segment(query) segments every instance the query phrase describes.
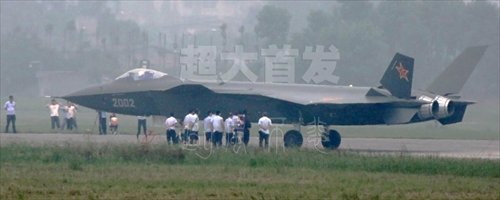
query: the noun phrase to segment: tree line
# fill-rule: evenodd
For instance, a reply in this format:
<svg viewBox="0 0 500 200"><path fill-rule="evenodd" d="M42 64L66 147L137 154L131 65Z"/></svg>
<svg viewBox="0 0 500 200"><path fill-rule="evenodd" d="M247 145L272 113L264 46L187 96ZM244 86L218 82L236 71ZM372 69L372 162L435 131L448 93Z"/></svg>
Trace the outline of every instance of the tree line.
<svg viewBox="0 0 500 200"><path fill-rule="evenodd" d="M472 91L479 95L498 97L499 79L499 6L485 1L389 1L375 2L361 1L349 2L341 1L335 5L308 12L306 23L300 31L291 32L292 23L295 8L271 2L261 8L255 16L255 28L243 23L237 29L237 33L228 32L228 24L221 22L218 38L224 45L241 44L249 48L259 49L267 48L269 44L291 44L293 48L303 51L306 46L322 45L324 46L335 45L339 50L341 56L334 73L341 78L339 84L350 85L376 86L384 70L396 52L400 52L416 58L414 86L423 88L440 72L465 48L472 45L487 45L491 46L473 77L471 88L479 88L489 92ZM161 57L180 48L178 41L181 37L167 38L164 33L147 30L136 22L117 19L117 13L106 2L96 1L72 3L63 3L55 1L25 2L1 1L1 43L0 60L1 93L5 95L23 88L36 88L36 70L77 70L90 76L89 83L101 82L102 76L111 77L116 76L139 62L134 55L140 54L146 57L155 53ZM309 65L308 61L298 60L296 64L297 83ZM96 29L91 31L82 26L79 22L88 18L95 19ZM261 60L251 65L257 69L264 64Z"/></svg>

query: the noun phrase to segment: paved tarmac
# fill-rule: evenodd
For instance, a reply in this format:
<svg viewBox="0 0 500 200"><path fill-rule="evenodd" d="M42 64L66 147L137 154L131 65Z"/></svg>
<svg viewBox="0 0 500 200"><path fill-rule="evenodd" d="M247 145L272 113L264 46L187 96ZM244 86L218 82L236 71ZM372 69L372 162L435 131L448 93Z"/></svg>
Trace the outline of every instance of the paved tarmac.
<svg viewBox="0 0 500 200"><path fill-rule="evenodd" d="M462 140L440 139L401 139L379 138L342 138L342 142L339 149L343 151L350 151L371 154L385 154L427 156L470 158L500 159L500 140ZM62 134L54 133L38 133L34 134L26 133L17 134L7 133L0 133L0 146L3 146L14 143L24 143L34 145L64 145L70 143L86 143L90 142L100 144L111 144L136 143L141 141L145 142L143 136L138 141L135 135L107 135L103 136L92 134L76 134L66 133ZM305 138L304 143L302 148L310 148L321 152L325 151L321 145L319 138ZM150 136L147 142L153 144L166 142L165 135ZM282 147L282 137L270 137L270 147ZM258 146L258 137L251 137L250 142L250 146ZM204 141L200 141L200 145L205 145Z"/></svg>

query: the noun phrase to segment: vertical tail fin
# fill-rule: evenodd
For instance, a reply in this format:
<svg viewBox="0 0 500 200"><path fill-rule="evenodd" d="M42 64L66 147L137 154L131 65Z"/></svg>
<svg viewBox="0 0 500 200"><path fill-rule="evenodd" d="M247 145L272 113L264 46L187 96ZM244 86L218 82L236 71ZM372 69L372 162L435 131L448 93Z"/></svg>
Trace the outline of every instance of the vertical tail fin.
<svg viewBox="0 0 500 200"><path fill-rule="evenodd" d="M414 59L399 53L396 53L384 74L380 82L384 88L385 88L394 96L401 98L410 98L411 94L413 74Z"/></svg>
<svg viewBox="0 0 500 200"><path fill-rule="evenodd" d="M435 94L446 96L451 94L455 94L459 93L462 88L477 65L486 50L488 46L476 46L472 47L469 47L460 54L431 84L426 90Z"/></svg>

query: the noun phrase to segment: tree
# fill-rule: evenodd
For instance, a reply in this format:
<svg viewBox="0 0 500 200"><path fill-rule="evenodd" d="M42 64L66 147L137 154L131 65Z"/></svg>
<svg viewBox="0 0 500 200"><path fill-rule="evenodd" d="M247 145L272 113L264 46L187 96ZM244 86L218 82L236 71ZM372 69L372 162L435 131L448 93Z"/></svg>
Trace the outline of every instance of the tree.
<svg viewBox="0 0 500 200"><path fill-rule="evenodd" d="M224 23L219 27L221 31L220 32L221 36L223 40L223 49L225 49L227 41L227 25L228 24Z"/></svg>
<svg viewBox="0 0 500 200"><path fill-rule="evenodd" d="M49 38L47 38L48 42L48 47L51 48L52 38L54 27L55 26L51 23L47 23L49 24L46 24L44 28L46 36Z"/></svg>
<svg viewBox="0 0 500 200"><path fill-rule="evenodd" d="M240 34L240 44L244 46L244 41L245 27L243 24L238 30Z"/></svg>
<svg viewBox="0 0 500 200"><path fill-rule="evenodd" d="M280 45L284 44L287 40L287 38L289 31L291 16L287 9L279 8L274 6L266 5L259 12L257 16L257 20L258 22L255 28L255 31L258 37L267 39L266 44L276 44Z"/></svg>
<svg viewBox="0 0 500 200"><path fill-rule="evenodd" d="M71 20L67 22L64 29L63 42L63 51L65 54L66 50L66 44L67 40L73 41L75 32L76 32L76 24L75 20Z"/></svg>
<svg viewBox="0 0 500 200"><path fill-rule="evenodd" d="M342 19L346 20L348 22L354 22L359 21L366 20L372 17L373 9L374 11L373 3L368 1L344 1L346 2L342 2L340 7L338 11L342 17Z"/></svg>
<svg viewBox="0 0 500 200"><path fill-rule="evenodd" d="M331 24L331 17L328 16L328 14L321 10L317 10L315 11L311 11L308 16L307 19L308 23L308 27L307 28L314 32L319 31L328 26Z"/></svg>
<svg viewBox="0 0 500 200"><path fill-rule="evenodd" d="M340 84L369 85L376 85L378 80L371 75L379 71L383 71L388 56L374 56L374 52L385 53L387 48L382 39L382 35L383 31L377 26L369 13L372 13L372 7L365 4L345 5L351 2L347 2L338 7L335 7L329 12L318 10L310 12L307 18L307 26L302 33L294 35L293 46L303 50L307 45L312 47L319 45L326 47L333 45L339 50L340 58L336 65L335 74L340 77ZM303 74L309 66L310 61L300 60L298 62L297 74ZM363 12L366 14L346 15L339 14L351 11Z"/></svg>

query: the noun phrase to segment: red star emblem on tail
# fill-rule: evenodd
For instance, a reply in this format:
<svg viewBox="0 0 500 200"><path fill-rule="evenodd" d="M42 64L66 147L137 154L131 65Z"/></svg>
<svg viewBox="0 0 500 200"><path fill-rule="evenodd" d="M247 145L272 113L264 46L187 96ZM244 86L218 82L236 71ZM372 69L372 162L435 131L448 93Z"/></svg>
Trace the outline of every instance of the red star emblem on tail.
<svg viewBox="0 0 500 200"><path fill-rule="evenodd" d="M397 67L395 67L399 74L399 78L401 79L405 79L408 83L409 80L408 77L409 69L408 71L400 61L396 66Z"/></svg>

